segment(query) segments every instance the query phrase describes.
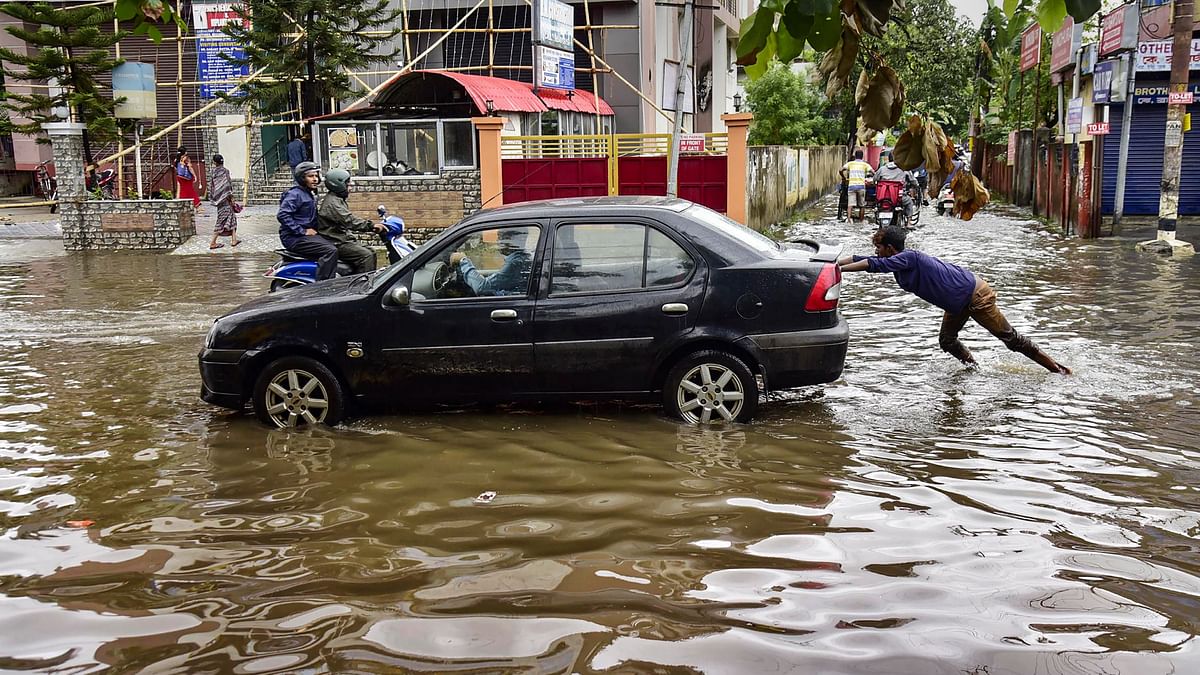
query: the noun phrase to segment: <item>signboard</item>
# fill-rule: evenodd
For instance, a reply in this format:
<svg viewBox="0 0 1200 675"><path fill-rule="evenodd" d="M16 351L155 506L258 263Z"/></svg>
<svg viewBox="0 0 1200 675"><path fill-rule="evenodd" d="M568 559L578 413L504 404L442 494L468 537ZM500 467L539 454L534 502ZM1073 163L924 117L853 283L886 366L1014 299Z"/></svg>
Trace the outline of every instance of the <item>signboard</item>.
<svg viewBox="0 0 1200 675"><path fill-rule="evenodd" d="M1136 105L1148 105L1169 104L1171 95L1168 84L1159 84L1157 85L1139 85L1135 87L1133 97L1133 103ZM1194 95L1200 92L1200 84L1189 84L1186 93Z"/></svg>
<svg viewBox="0 0 1200 675"><path fill-rule="evenodd" d="M1097 122L1086 125L1087 133L1092 136L1098 136L1109 135L1110 131L1110 124L1107 122Z"/></svg>
<svg viewBox="0 0 1200 675"><path fill-rule="evenodd" d="M570 52L574 52L574 10L572 6L558 0L537 0L534 4L534 43Z"/></svg>
<svg viewBox="0 0 1200 675"><path fill-rule="evenodd" d="M664 61L663 68L661 107L665 110L674 111L676 107L676 94L679 63L671 61ZM694 113L695 89L694 68L689 65L685 79L683 112L689 114Z"/></svg>
<svg viewBox="0 0 1200 675"><path fill-rule="evenodd" d="M705 151L705 136L701 134L688 133L690 134L681 134L680 139L680 153L687 152L697 153Z"/></svg>
<svg viewBox="0 0 1200 675"><path fill-rule="evenodd" d="M240 22L241 20L235 8L242 2L212 2L194 1L192 5L193 19L192 27L197 31L208 30L218 30L230 22Z"/></svg>
<svg viewBox="0 0 1200 675"><path fill-rule="evenodd" d="M1194 103L1194 93L1190 91L1186 91L1184 92L1170 92L1168 95L1168 103L1172 105L1190 105Z"/></svg>
<svg viewBox="0 0 1200 675"><path fill-rule="evenodd" d="M1170 71L1172 58L1173 47L1171 39L1138 43L1136 68L1137 72L1151 72ZM1192 40L1191 44L1189 70L1200 70L1200 38Z"/></svg>
<svg viewBox="0 0 1200 675"><path fill-rule="evenodd" d="M1182 144L1183 122L1176 120L1168 120L1166 123L1166 130L1164 143L1165 147L1177 147Z"/></svg>
<svg viewBox="0 0 1200 675"><path fill-rule="evenodd" d="M153 64L133 62L126 62L112 69L113 99L125 98L124 102L117 105L114 114L116 118L145 119L155 119L157 115L155 78Z"/></svg>
<svg viewBox="0 0 1200 675"><path fill-rule="evenodd" d="M1082 43L1082 25L1076 25L1072 17L1067 16L1061 29L1051 35L1051 52L1050 71L1056 73L1065 70L1074 66L1074 58Z"/></svg>
<svg viewBox="0 0 1200 675"><path fill-rule="evenodd" d="M1028 28L1022 33L1021 44L1020 71L1024 72L1037 66L1040 61L1041 55L1040 53L1042 38L1040 27L1035 23Z"/></svg>
<svg viewBox="0 0 1200 675"><path fill-rule="evenodd" d="M1139 17L1137 5L1132 3L1123 5L1103 17L1099 53L1103 56L1123 50L1135 49L1137 42Z"/></svg>
<svg viewBox="0 0 1200 675"><path fill-rule="evenodd" d="M1104 61L1096 64L1093 74L1093 82L1092 102L1095 104L1106 104L1110 102L1110 90L1113 83L1113 79L1117 63L1114 61Z"/></svg>
<svg viewBox="0 0 1200 675"><path fill-rule="evenodd" d="M1080 75L1088 75L1093 73L1098 57L1098 48L1096 43L1087 43L1089 44L1083 45L1079 60L1080 64Z"/></svg>
<svg viewBox="0 0 1200 675"><path fill-rule="evenodd" d="M1014 166L1015 164L1017 149L1017 131L1014 130L1009 133L1006 157L1007 155L1007 166Z"/></svg>
<svg viewBox="0 0 1200 675"><path fill-rule="evenodd" d="M1066 133L1077 134L1082 130L1083 110L1083 99L1078 97L1070 99L1067 109L1066 128Z"/></svg>
<svg viewBox="0 0 1200 675"><path fill-rule="evenodd" d="M244 49L230 37L216 30L197 31L197 66L198 80L202 82L200 86L200 99L214 99L218 92L226 92L234 88L237 80L249 74L249 65L237 65L228 60L226 56L239 59L245 56Z"/></svg>
<svg viewBox="0 0 1200 675"><path fill-rule="evenodd" d="M574 53L560 50L545 46L535 46L536 64L536 76L535 85L541 87L571 90L575 89Z"/></svg>

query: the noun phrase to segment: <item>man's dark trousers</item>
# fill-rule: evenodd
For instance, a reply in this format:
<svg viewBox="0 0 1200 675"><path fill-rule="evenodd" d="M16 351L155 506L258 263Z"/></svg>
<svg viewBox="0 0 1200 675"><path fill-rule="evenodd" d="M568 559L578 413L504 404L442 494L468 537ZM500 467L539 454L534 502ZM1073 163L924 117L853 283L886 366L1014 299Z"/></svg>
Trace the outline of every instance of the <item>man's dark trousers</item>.
<svg viewBox="0 0 1200 675"><path fill-rule="evenodd" d="M314 235L296 238L286 249L317 263L316 280L320 281L334 277L336 272L338 256L337 247L330 241L319 235Z"/></svg>

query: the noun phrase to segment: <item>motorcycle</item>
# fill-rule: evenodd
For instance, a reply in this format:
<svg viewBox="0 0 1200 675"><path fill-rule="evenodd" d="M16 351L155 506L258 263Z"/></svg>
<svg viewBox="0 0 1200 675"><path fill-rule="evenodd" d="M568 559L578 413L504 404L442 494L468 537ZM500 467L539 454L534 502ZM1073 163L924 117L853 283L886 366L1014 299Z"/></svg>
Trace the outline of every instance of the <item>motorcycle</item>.
<svg viewBox="0 0 1200 675"><path fill-rule="evenodd" d="M945 184L941 189L936 200L936 209L939 216L951 214L954 208L954 194L949 184Z"/></svg>
<svg viewBox="0 0 1200 675"><path fill-rule="evenodd" d="M35 178L36 186L40 196L47 201L53 201L57 202L57 185L56 178L50 175L49 166L53 160L48 160L37 165L35 169ZM50 204L50 213L55 213L58 207L57 203Z"/></svg>
<svg viewBox="0 0 1200 675"><path fill-rule="evenodd" d="M876 222L880 228L895 225L907 229L915 228L919 222L920 214L918 203L914 201L913 215L910 223L903 204L902 195L905 188L905 183L898 181L877 181L875 187L875 202Z"/></svg>
<svg viewBox="0 0 1200 675"><path fill-rule="evenodd" d="M316 281L317 264L286 249L276 249L275 253L280 256L280 260L267 270L263 277L271 279L270 292L310 284ZM381 205L376 208L385 230L378 235L388 253L388 265L393 264L411 254L416 248L404 235L405 226L402 217L389 215L385 206ZM351 274L350 266L338 261L336 276L347 276Z"/></svg>
<svg viewBox="0 0 1200 675"><path fill-rule="evenodd" d="M111 168L100 171L93 171L88 174L86 187L89 192L98 191L102 199L111 200L116 199L116 171Z"/></svg>

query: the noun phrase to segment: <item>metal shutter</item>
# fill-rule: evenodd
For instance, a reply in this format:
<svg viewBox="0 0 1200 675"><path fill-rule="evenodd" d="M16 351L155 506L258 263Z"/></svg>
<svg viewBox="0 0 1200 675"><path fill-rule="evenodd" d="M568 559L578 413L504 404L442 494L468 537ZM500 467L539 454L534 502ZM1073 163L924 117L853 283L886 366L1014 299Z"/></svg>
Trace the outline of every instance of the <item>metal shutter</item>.
<svg viewBox="0 0 1200 675"><path fill-rule="evenodd" d="M1128 215L1158 215L1160 195L1167 105L1139 105L1134 108L1131 129L1126 181L1124 212ZM1182 159L1179 209L1180 215L1200 215L1200 127L1193 130L1184 134L1184 151ZM1110 111L1111 133L1104 141L1104 182L1102 190L1102 214L1113 214L1123 111L1121 106L1113 106ZM1200 125L1200 105L1192 105L1187 108L1193 115L1194 124Z"/></svg>

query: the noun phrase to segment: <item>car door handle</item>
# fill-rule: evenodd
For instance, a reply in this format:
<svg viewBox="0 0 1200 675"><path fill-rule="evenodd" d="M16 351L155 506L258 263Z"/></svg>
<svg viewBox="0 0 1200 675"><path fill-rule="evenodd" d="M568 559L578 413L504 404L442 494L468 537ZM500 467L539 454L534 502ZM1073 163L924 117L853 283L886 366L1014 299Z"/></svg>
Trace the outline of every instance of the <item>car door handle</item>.
<svg viewBox="0 0 1200 675"><path fill-rule="evenodd" d="M491 311L490 318L494 321L509 321L516 320L518 315L516 310L508 309L499 309Z"/></svg>
<svg viewBox="0 0 1200 675"><path fill-rule="evenodd" d="M670 315L682 315L687 313L689 309L688 305L684 303L667 303L661 306L663 313Z"/></svg>

